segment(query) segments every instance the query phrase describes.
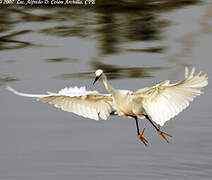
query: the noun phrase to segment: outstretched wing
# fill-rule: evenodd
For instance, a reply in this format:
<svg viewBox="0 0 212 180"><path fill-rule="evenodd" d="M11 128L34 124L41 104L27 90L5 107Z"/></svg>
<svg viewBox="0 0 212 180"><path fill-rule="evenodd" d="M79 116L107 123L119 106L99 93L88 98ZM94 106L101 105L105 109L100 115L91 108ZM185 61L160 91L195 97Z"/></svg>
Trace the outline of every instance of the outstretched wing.
<svg viewBox="0 0 212 180"><path fill-rule="evenodd" d="M189 71L187 67L185 69L185 75L184 79L174 84L169 84L169 81L167 80L151 88L147 88L141 89L133 93L135 99L136 97L141 98L143 107L146 113L150 116L153 121L162 126L164 125L164 123L178 114L187 107L188 107L189 103L193 101L195 97L200 95L201 93L202 95L201 89L207 85L208 83L208 79L207 74L201 74L201 72L195 75L194 76L195 68L192 68L191 72L189 74Z"/></svg>
<svg viewBox="0 0 212 180"><path fill-rule="evenodd" d="M110 95L105 94L101 94L96 91L86 91L85 87L79 87L81 88L76 87L72 88L65 88L60 91L57 93L53 93L47 92L49 93L45 95L27 94L18 92L10 87L7 87L7 89L15 94L22 96L29 97L33 97L37 99L38 101L45 102L51 104L52 104L56 107L61 109L65 111L72 112L78 115L88 118L96 120L99 120L99 116L100 117L105 120L106 120L112 111L112 99Z"/></svg>

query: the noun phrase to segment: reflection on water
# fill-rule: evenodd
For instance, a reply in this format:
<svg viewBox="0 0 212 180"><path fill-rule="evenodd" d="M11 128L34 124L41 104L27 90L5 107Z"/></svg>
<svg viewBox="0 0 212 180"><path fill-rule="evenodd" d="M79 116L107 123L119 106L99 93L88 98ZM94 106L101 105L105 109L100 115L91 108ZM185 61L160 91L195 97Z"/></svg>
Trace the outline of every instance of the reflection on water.
<svg viewBox="0 0 212 180"><path fill-rule="evenodd" d="M80 37L84 38L82 37L86 37L88 36L87 33L83 27L77 26L71 27L73 26L55 26L57 27L53 27L40 30L40 32L46 34L46 35L50 35L62 37L67 37L76 36Z"/></svg>
<svg viewBox="0 0 212 180"><path fill-rule="evenodd" d="M162 69L162 67L127 67L123 67L115 65L109 64L105 64L98 61L92 61L91 64L92 68L95 69L103 69L109 79L113 79L128 78L141 78L152 77L151 72Z"/></svg>
<svg viewBox="0 0 212 180"><path fill-rule="evenodd" d="M190 33L192 32L187 33L182 37L178 38L177 40L181 45L181 51L178 52L167 58L171 61L175 60L176 61L181 61L183 57L189 56L190 53L191 55L194 49L195 49L196 41L200 36L210 34L212 31L212 25L206 22L211 19L212 19L212 13L211 8L212 10L212 5L210 2L207 6L206 12L202 15L202 17L198 19L198 22L200 26L200 29L197 31Z"/></svg>
<svg viewBox="0 0 212 180"><path fill-rule="evenodd" d="M92 69L96 70L98 69L102 69L109 79L115 79L138 78L143 78L152 77L151 72L162 69L162 67L123 67L115 65L110 64L106 64L102 63L99 61L93 61L89 64L91 65ZM78 78L76 77L85 78L92 78L94 77L93 73L95 72L91 71L93 72L74 73L70 74L66 74L60 75L60 77L65 78Z"/></svg>
<svg viewBox="0 0 212 180"><path fill-rule="evenodd" d="M33 46L33 44L29 42L25 41L15 40L16 37L19 36L32 32L31 30L22 30L24 31L15 32L8 35L2 36L0 38L0 50L9 50L14 49L25 48L31 46Z"/></svg>
<svg viewBox="0 0 212 180"><path fill-rule="evenodd" d="M16 81L17 79L13 77L3 74L0 73L0 86L3 85L4 85L10 82Z"/></svg>
<svg viewBox="0 0 212 180"><path fill-rule="evenodd" d="M77 6L74 9L60 6L45 9L41 6L25 6L21 7L19 6L15 7L11 6L6 8L1 7L0 18L1 16L0 25L0 32L4 34L16 25L26 22L57 22L61 25L56 25L45 28L40 28L39 32L48 35L63 37L68 37L77 36L83 38L90 36L96 37L99 41L99 48L102 55L112 54L119 52L121 43L131 41L143 41L158 40L162 39L161 30L170 24L167 20L159 19L158 14L175 9L201 2L200 0L183 0L173 1L169 0L133 1L112 1L98 0L93 8L88 7L88 8ZM28 41L23 41L17 40L17 37L33 31L32 29L30 30L22 30L19 32L10 32L6 35L0 35L1 42L0 43L0 50L15 49L32 46L32 43ZM40 10L36 14L35 10Z"/></svg>
<svg viewBox="0 0 212 180"><path fill-rule="evenodd" d="M210 82L205 94L192 104L192 108L188 109L167 124L162 128L168 128L167 132L173 134L172 141L168 144L164 144L146 121L140 121L142 127L146 126L145 137L149 138L150 146L146 148L137 144L135 123L124 118L114 117L117 121L103 121L99 123L51 108L11 94L5 90L4 85L11 83L12 87L32 92L38 92L45 87L53 90L70 84L65 78L77 78L70 80L72 84L85 85L88 78L94 78L94 70L101 68L107 75L109 79L116 79L116 86L131 89L141 88L160 80L169 79L176 80L184 72L180 66L175 67L177 71L173 70L173 63L193 65L207 72L202 60L207 58L206 47L200 46L196 49L198 43L202 42L202 35L211 34L211 25L208 21L212 18L211 3L207 4L206 11L200 8L202 0L96 0L96 5L84 7L80 6L69 7L65 6L50 7L36 6L0 6L0 108L1 112L0 125L0 179L54 179L95 180L104 179L115 180L144 179L148 180L159 179L212 179L211 168L212 147L210 143L211 139L211 110L207 100L211 93ZM178 29L167 33L175 25L177 17L174 10L181 11L192 5L192 15L199 15L197 31L193 31L192 26L186 26L189 30L178 39L174 36L179 33ZM200 61L193 62L192 50L205 57ZM135 78L148 78L153 77L151 82L145 80L141 81ZM179 43L181 47L171 48L170 45ZM182 57L190 57L192 61L184 61ZM190 23L188 19L185 19L186 23ZM180 18L184 20L184 14ZM173 49L178 50L170 53ZM118 81L123 78L127 80ZM171 63L166 59L171 59ZM98 89L102 87L94 86Z"/></svg>
<svg viewBox="0 0 212 180"><path fill-rule="evenodd" d="M179 0L175 1L169 0L140 0L130 1L126 0L122 1L118 0L119 1L105 0L99 0L98 2L97 0L97 5L100 10L110 9L110 12L123 12L142 11L147 11L151 12L153 11L155 12L168 11L186 6L196 4L202 1L200 0Z"/></svg>
<svg viewBox="0 0 212 180"><path fill-rule="evenodd" d="M79 61L79 60L75 58L71 58L61 57L59 58L53 58L45 59L46 62L75 62Z"/></svg>
<svg viewBox="0 0 212 180"><path fill-rule="evenodd" d="M130 15L134 18L130 19L129 20L129 24L127 25L128 33L127 38L132 41L145 41L156 40L160 40L162 37L160 32L162 28L166 27L169 23L165 20L158 20L155 15L156 14L151 14L147 13L149 14L140 14L140 16L134 14Z"/></svg>
<svg viewBox="0 0 212 180"><path fill-rule="evenodd" d="M161 53L165 51L166 47L162 47L161 46L157 47L153 47L141 49L125 49L130 52L135 52L139 53L140 52L155 53Z"/></svg>

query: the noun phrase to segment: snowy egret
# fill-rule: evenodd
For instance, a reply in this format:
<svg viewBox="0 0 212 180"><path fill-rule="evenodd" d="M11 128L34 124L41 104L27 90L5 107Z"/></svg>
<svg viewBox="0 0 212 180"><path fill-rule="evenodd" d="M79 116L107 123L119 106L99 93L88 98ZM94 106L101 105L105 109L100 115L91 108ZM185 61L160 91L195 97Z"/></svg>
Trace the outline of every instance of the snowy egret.
<svg viewBox="0 0 212 180"><path fill-rule="evenodd" d="M160 135L168 142L167 136L171 137L171 135L160 130L160 128L166 122L184 110L195 97L203 93L200 90L208 84L208 79L207 74L203 74L199 73L194 76L195 68L192 68L191 73L186 66L184 79L174 84L169 84L168 79L150 88L146 88L140 89L134 92L127 90L122 90L114 89L108 82L106 76L101 69L100 69L95 72L96 78L93 83L94 84L98 79L102 79L105 87L109 94L102 94L96 91L87 91L85 87L64 88L57 93L52 93L48 91L46 95L28 94L22 93L15 90L10 87L6 87L13 93L22 96L35 98L39 101L46 102L53 105L58 108L60 108L65 111L72 112L81 116L92 119L97 120L101 119L106 120L115 109L117 115L130 117L135 119L138 137L144 144L146 146L148 142L143 136L144 128L140 134L138 118L146 118L154 127L159 135ZM158 125L157 127L154 123Z"/></svg>

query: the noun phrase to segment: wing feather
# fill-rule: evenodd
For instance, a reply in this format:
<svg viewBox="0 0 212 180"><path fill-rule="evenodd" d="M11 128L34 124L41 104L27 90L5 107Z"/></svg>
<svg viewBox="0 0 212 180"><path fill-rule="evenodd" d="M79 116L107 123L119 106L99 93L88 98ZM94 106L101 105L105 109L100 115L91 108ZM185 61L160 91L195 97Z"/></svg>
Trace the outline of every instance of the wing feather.
<svg viewBox="0 0 212 180"><path fill-rule="evenodd" d="M76 87L72 88L65 88L61 90L57 93L50 93L49 91L47 95L29 94L19 92L10 87L7 87L7 89L15 94L22 96L29 97L33 97L37 99L39 101L47 103L52 104L56 107L61 109L65 111L72 112L81 116L92 119L97 120L99 120L99 117L105 120L108 118L113 109L113 105L111 96L109 95L101 94L96 91L86 91L85 87L79 87L81 88Z"/></svg>
<svg viewBox="0 0 212 180"><path fill-rule="evenodd" d="M178 114L182 111L187 107L189 106L189 103L193 101L195 97L200 95L202 94L201 89L207 85L208 83L208 79L207 74L202 74L201 72L195 75L194 76L195 70L193 67L189 73L189 68L185 67L185 74L184 79L174 84L169 84L169 81L165 81L151 88L147 88L141 89L133 93L134 98L138 97L142 99L142 104L145 111L151 118L153 121L162 126L164 125L164 123Z"/></svg>

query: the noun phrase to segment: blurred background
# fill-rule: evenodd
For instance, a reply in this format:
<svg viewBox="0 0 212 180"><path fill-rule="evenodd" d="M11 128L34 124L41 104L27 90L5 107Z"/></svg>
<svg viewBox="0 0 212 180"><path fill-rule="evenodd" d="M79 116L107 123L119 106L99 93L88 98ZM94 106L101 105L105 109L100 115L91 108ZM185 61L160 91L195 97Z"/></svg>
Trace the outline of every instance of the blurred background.
<svg viewBox="0 0 212 180"><path fill-rule="evenodd" d="M211 109L212 87L210 86L212 49L212 0L204 0L96 0L95 4L85 5L14 5L0 5L0 179L42 180L51 179L97 180L101 179L113 180L192 179L212 179L212 120ZM26 93L43 93L47 91L56 92L64 87L85 86L90 90L97 90L101 92L106 92L103 85L100 81L93 86L94 71L99 68L103 69L109 78L110 82L115 88L135 90L144 87L150 87L163 80L168 79L175 82L183 77L185 66L191 67L195 66L197 71L208 72L209 84L204 90L205 94L198 98L182 113L165 124L163 130L173 135L168 144L160 137L146 120L140 120L140 126L147 128L144 135L149 142L149 147L145 147L137 139L135 123L132 119L121 117L111 117L106 121L96 121L84 118L29 99L13 95L5 89L6 84Z"/></svg>

